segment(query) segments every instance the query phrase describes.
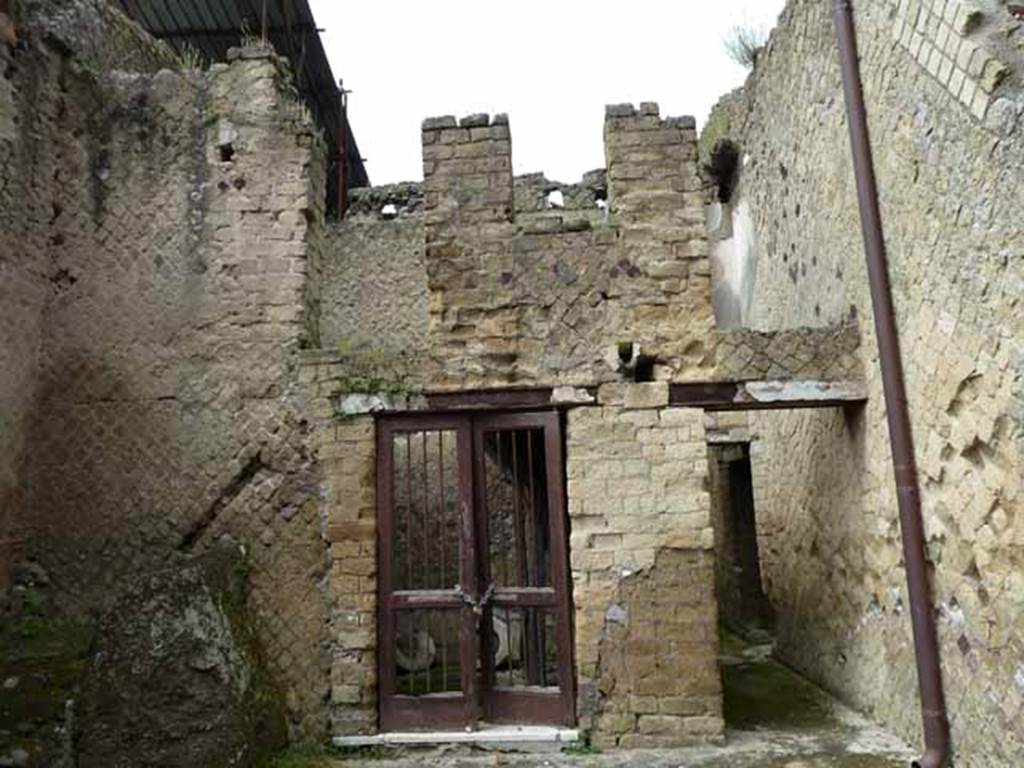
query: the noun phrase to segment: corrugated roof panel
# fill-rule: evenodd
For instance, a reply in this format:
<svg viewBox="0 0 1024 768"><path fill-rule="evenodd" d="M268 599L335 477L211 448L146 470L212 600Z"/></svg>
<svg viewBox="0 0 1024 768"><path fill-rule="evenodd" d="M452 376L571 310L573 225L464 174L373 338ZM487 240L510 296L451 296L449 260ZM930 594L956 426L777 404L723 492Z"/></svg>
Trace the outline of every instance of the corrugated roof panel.
<svg viewBox="0 0 1024 768"><path fill-rule="evenodd" d="M232 28L232 23L224 3L216 2L201 3L201 17L207 29L225 29Z"/></svg>

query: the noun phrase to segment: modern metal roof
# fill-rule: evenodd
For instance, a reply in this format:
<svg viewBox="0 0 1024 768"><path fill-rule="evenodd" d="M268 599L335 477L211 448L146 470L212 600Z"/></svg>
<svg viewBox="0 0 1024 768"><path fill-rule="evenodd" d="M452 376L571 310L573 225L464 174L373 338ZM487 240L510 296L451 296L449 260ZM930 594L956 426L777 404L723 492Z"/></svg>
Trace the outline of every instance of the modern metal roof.
<svg viewBox="0 0 1024 768"><path fill-rule="evenodd" d="M328 177L328 209L334 210L337 200L339 127L341 120L340 92L323 47L307 0L110 0L154 36L165 41L180 53L191 48L211 61L225 61L228 48L241 44L243 36L256 37L261 36L265 17L267 38L279 54L289 59L295 76L297 89L309 107L326 140L330 162ZM355 139L346 119L344 135L347 139L346 165L348 188L369 186L368 176Z"/></svg>

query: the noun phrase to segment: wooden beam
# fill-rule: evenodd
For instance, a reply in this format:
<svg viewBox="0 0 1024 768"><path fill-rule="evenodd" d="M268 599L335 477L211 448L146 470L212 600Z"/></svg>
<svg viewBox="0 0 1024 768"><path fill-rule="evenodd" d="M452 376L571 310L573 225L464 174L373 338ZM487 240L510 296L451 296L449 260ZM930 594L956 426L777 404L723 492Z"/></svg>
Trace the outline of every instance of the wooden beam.
<svg viewBox="0 0 1024 768"><path fill-rule="evenodd" d="M548 407L552 406L552 387L526 388L427 393L424 395L429 410L494 409L502 409L506 410Z"/></svg>
<svg viewBox="0 0 1024 768"><path fill-rule="evenodd" d="M837 407L866 402L868 398L866 385L859 381L767 381L679 383L670 385L669 404L675 407L692 407L715 411L738 410L774 410Z"/></svg>

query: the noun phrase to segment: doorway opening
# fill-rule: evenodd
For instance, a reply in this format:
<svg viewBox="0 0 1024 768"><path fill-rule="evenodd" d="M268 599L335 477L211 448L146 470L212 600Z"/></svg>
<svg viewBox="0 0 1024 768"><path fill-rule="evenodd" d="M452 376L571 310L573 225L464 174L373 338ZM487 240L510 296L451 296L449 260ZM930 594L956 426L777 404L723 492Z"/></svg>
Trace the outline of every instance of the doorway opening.
<svg viewBox="0 0 1024 768"><path fill-rule="evenodd" d="M712 517L715 536L716 562L716 589L720 622L731 631L756 641L770 641L774 623L772 607L763 588L751 466L749 442L709 444L709 465L712 493Z"/></svg>
<svg viewBox="0 0 1024 768"><path fill-rule="evenodd" d="M574 713L566 522L561 429L558 412L479 415L422 415L381 419L378 424L378 461L380 633L380 713L382 730L412 730L475 727L478 722L559 725L572 725Z"/></svg>

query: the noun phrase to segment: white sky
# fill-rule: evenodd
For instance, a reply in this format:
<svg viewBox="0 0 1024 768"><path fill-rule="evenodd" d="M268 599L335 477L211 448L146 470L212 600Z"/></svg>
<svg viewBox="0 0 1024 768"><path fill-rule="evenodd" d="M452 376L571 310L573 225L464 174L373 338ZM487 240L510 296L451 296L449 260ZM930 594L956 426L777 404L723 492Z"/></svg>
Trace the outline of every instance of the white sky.
<svg viewBox="0 0 1024 768"><path fill-rule="evenodd" d="M770 30L785 0L486 0L310 0L333 71L351 91L349 117L373 185L421 178L420 122L431 115L508 112L511 121L514 173L544 171L549 179L574 183L585 171L604 166L602 131L605 103L658 101L663 115L694 115L701 125L717 99L743 82L747 72L728 57L723 41L737 24Z"/></svg>

